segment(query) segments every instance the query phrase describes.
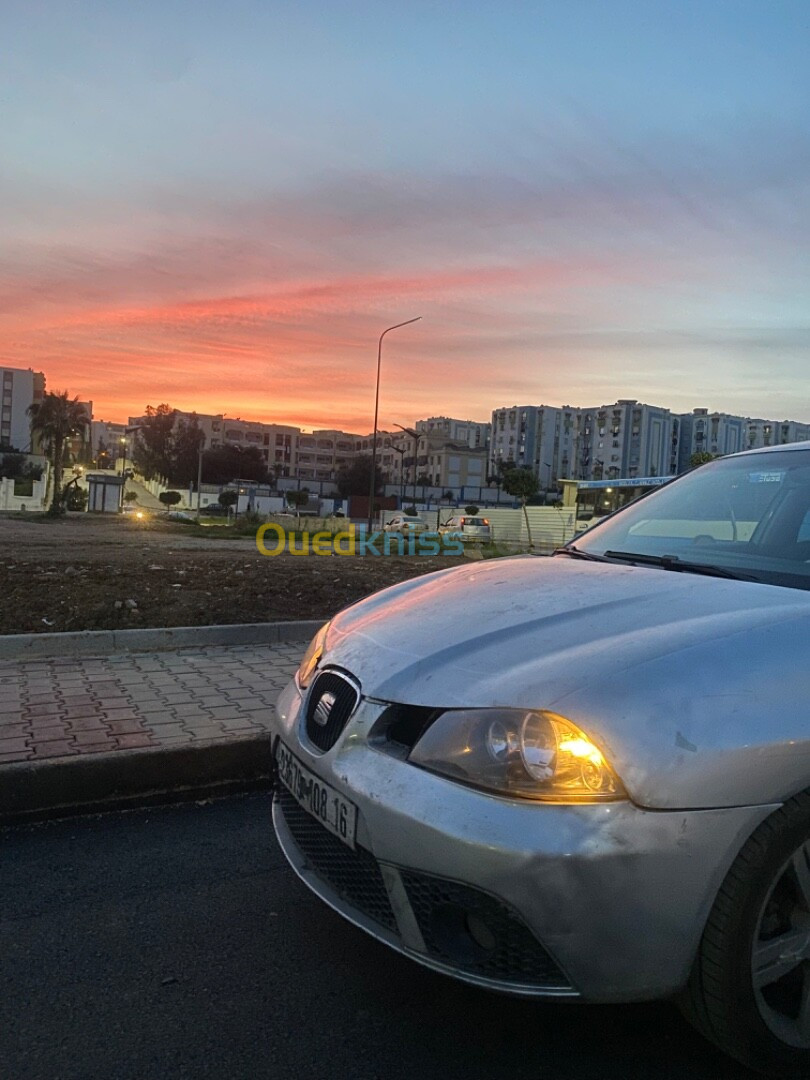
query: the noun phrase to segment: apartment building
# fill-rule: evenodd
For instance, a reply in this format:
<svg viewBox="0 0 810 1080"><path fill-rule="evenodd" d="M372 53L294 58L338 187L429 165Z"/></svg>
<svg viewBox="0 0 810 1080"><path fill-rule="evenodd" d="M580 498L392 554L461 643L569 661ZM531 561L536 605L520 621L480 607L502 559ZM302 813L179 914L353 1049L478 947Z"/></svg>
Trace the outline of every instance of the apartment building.
<svg viewBox="0 0 810 1080"><path fill-rule="evenodd" d="M710 412L705 408L696 408L691 413L683 414L678 417L680 429L678 471L682 472L689 468L692 456L697 453L709 453L713 455L722 455L734 453L746 448L747 422L744 417L717 412Z"/></svg>
<svg viewBox="0 0 810 1080"><path fill-rule="evenodd" d="M122 458L125 450L127 460L131 462L133 433L127 433L127 425L103 420L92 420L90 427L90 461L96 468L109 469L115 467L116 460Z"/></svg>
<svg viewBox="0 0 810 1080"><path fill-rule="evenodd" d="M45 391L45 375L40 372L35 372L31 369L19 369L0 365L0 448L12 448L27 452L33 450L28 410L32 404L41 401Z"/></svg>
<svg viewBox="0 0 810 1080"><path fill-rule="evenodd" d="M614 403L592 407L516 406L493 411L489 466L493 472L510 460L520 467L530 468L536 473L541 489L554 489L561 479L592 479L673 475L678 469L678 420L667 409L640 403L633 399L622 399Z"/></svg>
<svg viewBox="0 0 810 1080"><path fill-rule="evenodd" d="M677 474L680 427L679 420L666 408L644 404L632 399L621 399L614 403L580 411L577 416L577 446L574 478L591 480L625 477L658 477Z"/></svg>
<svg viewBox="0 0 810 1080"><path fill-rule="evenodd" d="M442 437L451 442L467 446L472 449L486 449L489 444L491 432L491 423L456 419L457 418L440 417L432 417L416 422L415 429L420 432Z"/></svg>
<svg viewBox="0 0 810 1080"><path fill-rule="evenodd" d="M529 468L536 472L541 488L553 488L558 480L570 476L576 460L577 409L569 406L560 407L523 405L495 410L492 415L489 460L490 473L494 474L510 461L518 467Z"/></svg>
<svg viewBox="0 0 810 1080"><path fill-rule="evenodd" d="M756 449L769 446L786 444L810 439L810 425L792 421L777 421L749 418L745 418L745 442L744 449Z"/></svg>

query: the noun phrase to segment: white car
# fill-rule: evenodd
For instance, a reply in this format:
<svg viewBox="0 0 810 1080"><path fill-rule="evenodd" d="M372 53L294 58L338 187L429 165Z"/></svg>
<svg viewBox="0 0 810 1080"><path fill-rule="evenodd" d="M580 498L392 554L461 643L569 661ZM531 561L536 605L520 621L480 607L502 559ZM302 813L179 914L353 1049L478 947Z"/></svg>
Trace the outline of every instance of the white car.
<svg viewBox="0 0 810 1080"><path fill-rule="evenodd" d="M469 515L457 515L442 523L439 530L441 534L451 534L465 542L469 541L487 543L491 541L492 537L490 522L486 517Z"/></svg>
<svg viewBox="0 0 810 1080"><path fill-rule="evenodd" d="M415 534L420 534L428 530L428 527L424 521L417 516L403 515L397 515L383 526L383 531L391 533L399 533L404 535Z"/></svg>

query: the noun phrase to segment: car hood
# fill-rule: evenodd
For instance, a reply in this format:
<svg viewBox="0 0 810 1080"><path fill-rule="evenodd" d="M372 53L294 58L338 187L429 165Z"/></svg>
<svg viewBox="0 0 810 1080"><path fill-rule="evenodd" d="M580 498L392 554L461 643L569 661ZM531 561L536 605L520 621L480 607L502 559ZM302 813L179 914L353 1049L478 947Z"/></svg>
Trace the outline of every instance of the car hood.
<svg viewBox="0 0 810 1080"><path fill-rule="evenodd" d="M546 708L565 714L597 740L635 800L650 806L711 806L770 801L799 775L810 785L807 703L810 699L810 592L642 567L529 556L480 562L412 580L369 597L338 615L330 625L325 662L343 667L358 677L366 697L437 708L502 706ZM786 770L773 762L764 770L761 761L775 746L792 747L794 768ZM759 756L759 768L746 779L751 753Z"/></svg>

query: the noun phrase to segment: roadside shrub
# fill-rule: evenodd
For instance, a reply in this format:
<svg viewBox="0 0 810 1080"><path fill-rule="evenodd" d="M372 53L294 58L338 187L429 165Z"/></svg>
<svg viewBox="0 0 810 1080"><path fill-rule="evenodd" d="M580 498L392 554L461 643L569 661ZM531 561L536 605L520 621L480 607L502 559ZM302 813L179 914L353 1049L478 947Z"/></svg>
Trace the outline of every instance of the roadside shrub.
<svg viewBox="0 0 810 1080"><path fill-rule="evenodd" d="M480 511L478 506L473 504L465 506L465 514L470 516L474 516L478 515Z"/></svg>
<svg viewBox="0 0 810 1080"><path fill-rule="evenodd" d="M87 491L74 485L65 493L65 508L70 511L84 511L87 505L88 495Z"/></svg>
<svg viewBox="0 0 810 1080"><path fill-rule="evenodd" d="M182 500L182 496L179 492L170 490L159 493L158 498L163 505L170 507L179 504Z"/></svg>

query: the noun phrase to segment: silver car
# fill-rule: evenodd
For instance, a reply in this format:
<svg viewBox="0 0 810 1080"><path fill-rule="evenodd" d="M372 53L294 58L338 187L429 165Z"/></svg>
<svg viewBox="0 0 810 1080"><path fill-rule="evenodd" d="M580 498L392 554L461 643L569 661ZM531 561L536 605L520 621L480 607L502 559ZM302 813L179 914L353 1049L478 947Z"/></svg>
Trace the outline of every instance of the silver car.
<svg viewBox="0 0 810 1080"><path fill-rule="evenodd" d="M703 466L634 502L549 558L528 556L475 563L402 583L344 610L318 633L276 709L274 824L281 847L296 872L324 901L380 941L437 971L515 995L620 1003L677 996L692 1021L727 1052L769 1076L809 1076L810 1066L810 443L726 457Z"/></svg>
<svg viewBox="0 0 810 1080"><path fill-rule="evenodd" d="M491 528L489 519L481 516L457 515L442 524L438 530L441 534L454 536L465 542L489 543L491 539Z"/></svg>

